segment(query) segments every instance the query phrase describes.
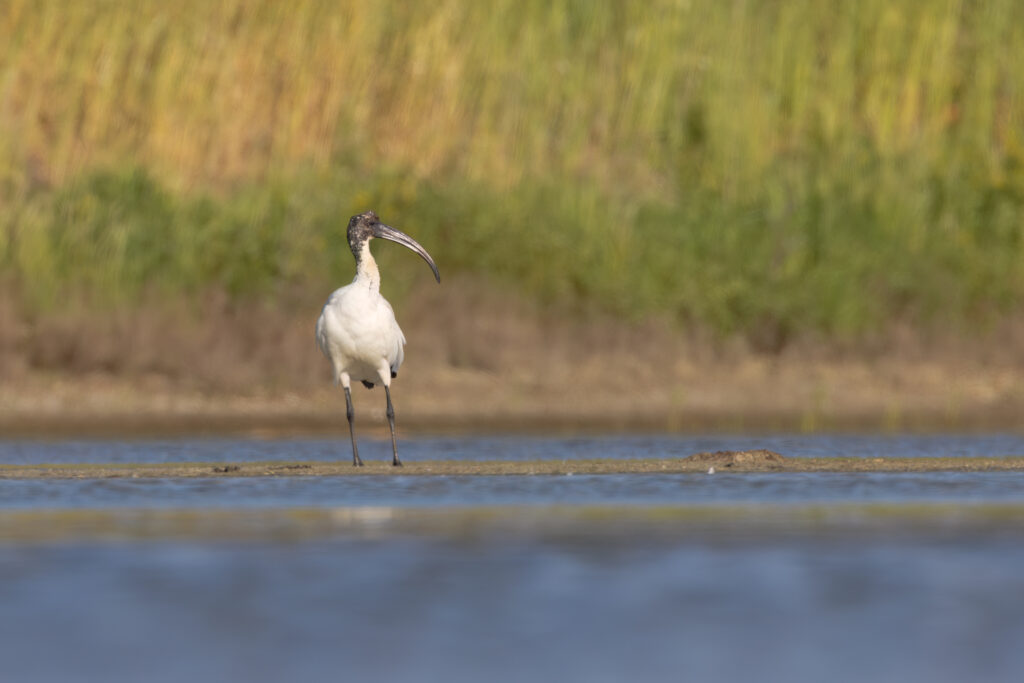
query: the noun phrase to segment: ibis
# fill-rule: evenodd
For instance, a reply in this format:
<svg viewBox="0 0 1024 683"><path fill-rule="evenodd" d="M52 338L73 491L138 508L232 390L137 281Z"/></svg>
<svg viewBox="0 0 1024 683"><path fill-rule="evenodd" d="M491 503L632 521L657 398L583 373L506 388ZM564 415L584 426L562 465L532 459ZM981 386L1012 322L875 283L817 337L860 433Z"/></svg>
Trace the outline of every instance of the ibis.
<svg viewBox="0 0 1024 683"><path fill-rule="evenodd" d="M329 296L316 325L317 344L333 367L335 383L344 387L354 466L362 466L354 431L354 412L351 391L352 380L359 381L371 389L377 384L383 385L386 397L386 413L390 428L394 467L403 465L398 456L395 432L395 415L390 393L390 381L395 378L404 358L405 337L397 322L391 305L380 293L380 272L370 250L370 242L374 237L396 242L419 254L429 265L438 283L440 276L435 262L425 249L410 236L381 222L372 210L350 218L347 230L347 239L356 263L356 274L352 283L336 290Z"/></svg>

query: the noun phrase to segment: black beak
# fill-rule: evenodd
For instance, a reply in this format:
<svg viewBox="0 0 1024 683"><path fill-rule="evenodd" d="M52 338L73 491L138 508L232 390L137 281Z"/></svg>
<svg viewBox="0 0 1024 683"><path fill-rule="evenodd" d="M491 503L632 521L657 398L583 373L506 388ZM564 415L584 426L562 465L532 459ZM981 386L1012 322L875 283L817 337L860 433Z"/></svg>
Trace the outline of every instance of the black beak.
<svg viewBox="0 0 1024 683"><path fill-rule="evenodd" d="M412 238L400 231L384 224L378 222L374 224L372 229L374 237L385 239L398 243L412 250L420 255L428 264L432 270L437 282L440 283L440 275L434 260L424 248Z"/></svg>

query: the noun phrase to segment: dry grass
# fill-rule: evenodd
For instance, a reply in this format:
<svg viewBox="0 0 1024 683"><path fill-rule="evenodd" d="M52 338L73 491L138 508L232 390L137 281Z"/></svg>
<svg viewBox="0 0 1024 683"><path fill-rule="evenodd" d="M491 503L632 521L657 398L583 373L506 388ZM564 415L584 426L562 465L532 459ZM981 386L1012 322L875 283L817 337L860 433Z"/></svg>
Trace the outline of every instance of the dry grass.
<svg viewBox="0 0 1024 683"><path fill-rule="evenodd" d="M1020 5L1004 0L977 5L940 1L894 4L875 0L839 8L806 0L781 4L768 2L530 3L504 0L483 4L453 0L423 5L396 0L373 3L298 0L285 7L273 2L101 2L8 0L0 12L1 127L15 133L0 145L0 168L43 182L62 183L85 169L130 158L190 186L263 175L282 165L325 164L356 147L423 176L447 172L508 186L528 176L585 175L607 187L668 194L681 168L736 194L780 157L812 153L819 144L846 155L864 142L891 158L922 153L933 161L980 163L979 173L999 173L1004 155L1020 153L1019 85L1013 77L1022 61ZM691 167L679 156L686 151L704 163Z"/></svg>
<svg viewBox="0 0 1024 683"><path fill-rule="evenodd" d="M114 305L146 319L210 291L226 291L233 307L254 296L291 309L350 273L340 229L350 214L372 207L438 250L446 278L458 272L500 283L533 300L636 320L652 317L741 337L760 351L777 352L810 331L843 341L907 319L921 332L955 326L971 335L979 322L1017 315L1024 290L1024 150L1020 70L1024 60L1024 16L1019 2L868 1L840 6L805 0L654 2L442 2L297 0L286 7L270 1L97 2L7 0L0 8L0 276L34 317L83 307L86 320L32 321L29 336L46 327L34 366L111 367L140 351L110 346L105 339L53 343ZM397 259L387 271L403 292L412 289L416 272ZM455 365L489 363L466 348L452 348Z"/></svg>

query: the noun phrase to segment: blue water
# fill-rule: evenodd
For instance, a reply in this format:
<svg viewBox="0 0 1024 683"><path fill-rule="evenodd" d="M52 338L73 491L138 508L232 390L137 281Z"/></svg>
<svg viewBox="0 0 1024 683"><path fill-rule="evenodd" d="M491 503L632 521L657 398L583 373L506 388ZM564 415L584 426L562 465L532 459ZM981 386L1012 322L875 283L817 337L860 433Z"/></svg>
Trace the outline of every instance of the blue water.
<svg viewBox="0 0 1024 683"><path fill-rule="evenodd" d="M623 458L681 458L701 451L771 449L789 457L968 457L1024 455L1024 434L908 435L825 435L707 436L668 435L561 437L505 436L433 437L399 441L401 458L412 461L436 459L453 460L503 460ZM0 441L0 463L19 464L108 462L115 463L228 462L292 460L301 461L352 460L348 436L331 439L283 439L279 440L235 439L112 440ZM360 454L367 459L390 460L390 441L361 437Z"/></svg>
<svg viewBox="0 0 1024 683"><path fill-rule="evenodd" d="M0 680L32 683L162 681L625 681L1020 681L1024 666L1024 532L1018 514L979 525L920 520L910 524L772 526L726 521L695 531L683 516L648 534L635 524L562 523L549 532L530 531L547 505L700 507L714 520L719 506L749 508L752 517L806 505L937 504L968 510L991 503L1024 507L1024 473L590 475L490 477L301 477L0 481ZM61 542L15 542L3 534L34 509L102 509L133 524L140 510L236 510L245 519L269 508L391 509L414 515L480 506L512 521L471 532L353 534L344 527L313 536L249 536L247 541L102 535ZM416 438L399 444L404 459L483 459L680 457L704 450L770 448L789 456L980 456L1024 454L1024 439L1013 435L934 436L846 436L538 438ZM0 442L0 462L136 462L348 459L347 440L184 440L169 441ZM387 459L389 443L365 440L363 457Z"/></svg>
<svg viewBox="0 0 1024 683"><path fill-rule="evenodd" d="M0 547L0 667L9 681L245 681L249 682L371 680L406 681L865 681L900 682L1019 681L1024 664L1024 545L1019 537L1009 540L767 539L761 542L700 541L659 542L614 537L546 542L493 539L471 542L405 539L243 545L156 543Z"/></svg>
<svg viewBox="0 0 1024 683"><path fill-rule="evenodd" d="M599 504L672 505L773 503L948 502L1024 502L1024 472L827 473L574 475L570 476L412 476L209 478L42 480L0 480L0 508L173 508L178 507L233 508L345 506L431 507L476 505Z"/></svg>

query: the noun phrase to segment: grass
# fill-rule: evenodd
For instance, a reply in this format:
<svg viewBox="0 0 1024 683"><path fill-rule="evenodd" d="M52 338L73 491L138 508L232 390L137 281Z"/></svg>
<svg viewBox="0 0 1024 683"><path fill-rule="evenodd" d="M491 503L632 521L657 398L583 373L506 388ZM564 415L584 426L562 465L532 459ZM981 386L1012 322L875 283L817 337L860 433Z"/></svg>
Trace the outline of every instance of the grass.
<svg viewBox="0 0 1024 683"><path fill-rule="evenodd" d="M802 332L838 338L864 337L896 320L973 332L978 324L1018 313L1024 286L1024 122L1024 6L1011 1L823 4L815 2L539 2L341 3L301 0L285 7L274 3L8 1L0 13L0 278L28 316L73 301L88 307L130 307L153 297L196 297L212 289L281 303L349 280L351 264L342 233L347 216L370 207L420 240L436 256L443 274L473 273L548 303L636 318L658 316L748 338L756 348L774 351ZM429 276L418 260L381 248L390 296L398 298Z"/></svg>

